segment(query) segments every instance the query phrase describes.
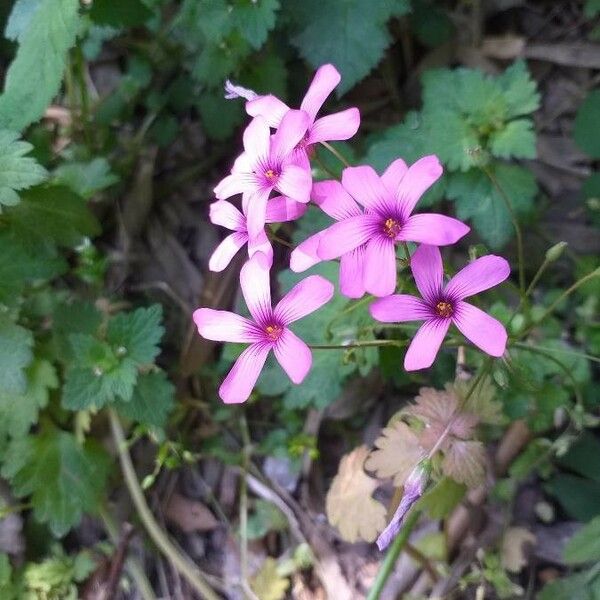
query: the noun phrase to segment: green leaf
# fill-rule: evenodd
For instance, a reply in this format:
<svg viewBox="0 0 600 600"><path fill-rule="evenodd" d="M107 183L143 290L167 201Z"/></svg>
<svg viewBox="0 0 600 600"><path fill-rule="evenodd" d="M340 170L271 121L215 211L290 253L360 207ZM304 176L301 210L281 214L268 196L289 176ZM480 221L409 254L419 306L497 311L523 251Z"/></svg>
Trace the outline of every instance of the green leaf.
<svg viewBox="0 0 600 600"><path fill-rule="evenodd" d="M95 335L101 323L102 319L101 315L92 303L78 300L68 304L62 303L56 306L53 315L53 323L52 332L55 351L59 359L66 363L73 361L73 354L70 341L69 336L76 333Z"/></svg>
<svg viewBox="0 0 600 600"><path fill-rule="evenodd" d="M88 162L71 162L60 165L54 172L54 179L70 188L74 192L83 198L89 199L98 192L118 182L119 178L111 171L110 165L105 157L97 157Z"/></svg>
<svg viewBox="0 0 600 600"><path fill-rule="evenodd" d="M596 90L589 93L579 109L574 122L574 126L573 135L576 142L581 149L593 158L600 158L600 136L597 135L600 128L600 90Z"/></svg>
<svg viewBox="0 0 600 600"><path fill-rule="evenodd" d="M109 459L103 450L91 442L81 446L72 434L55 429L35 435L17 439L12 442L4 458L2 475L10 480L13 493L19 498L30 496L35 517L40 522L47 523L54 535L61 537L80 522L83 513L95 510L103 494L110 463Z"/></svg>
<svg viewBox="0 0 600 600"><path fill-rule="evenodd" d="M0 98L0 127L21 130L40 118L60 88L68 50L74 45L79 25L79 0L17 0L13 11L18 11L18 19L10 21L7 30L7 36L19 43L17 53L6 74L4 91Z"/></svg>
<svg viewBox="0 0 600 600"><path fill-rule="evenodd" d="M557 459L557 463L562 467L570 470L587 478L600 482L600 463L597 461L590 461L589 456L600 456L600 442L595 435L588 431L584 431L578 438L576 442L570 447L567 453Z"/></svg>
<svg viewBox="0 0 600 600"><path fill-rule="evenodd" d="M540 105L540 95L537 90L537 84L531 77L527 68L525 61L519 60L509 67L497 79L498 83L502 89L504 99L507 105L508 117L513 118L532 113L538 109Z"/></svg>
<svg viewBox="0 0 600 600"><path fill-rule="evenodd" d="M490 149L492 154L497 157L508 159L512 157L516 158L531 159L536 158L536 139L532 121L529 119L518 119L508 123L504 128L494 132L490 136Z"/></svg>
<svg viewBox="0 0 600 600"><path fill-rule="evenodd" d="M198 81L210 87L221 89L225 79L234 71L245 57L250 53L251 49L249 45L237 32L234 32L217 45L210 45L204 48L200 54L192 70L192 76Z"/></svg>
<svg viewBox="0 0 600 600"><path fill-rule="evenodd" d="M49 248L32 247L23 240L17 238L9 231L0 231L0 299L6 299L22 290L27 282L38 280L49 279L63 272L67 265L62 258L56 255L55 249Z"/></svg>
<svg viewBox="0 0 600 600"><path fill-rule="evenodd" d="M50 389L57 389L59 383L56 371L50 362L42 359L37 359L26 369L27 379L27 385L25 390L22 394L11 393L0 391L0 427L1 437L17 437L25 435L33 424L37 423L39 410L45 407L48 401Z"/></svg>
<svg viewBox="0 0 600 600"><path fill-rule="evenodd" d="M157 371L146 374L140 375L130 400L126 402L119 400L114 405L121 415L129 419L145 425L161 428L165 425L167 418L173 407L174 387L168 379L163 371Z"/></svg>
<svg viewBox="0 0 600 600"><path fill-rule="evenodd" d="M593 172L584 182L582 185L582 193L584 198L588 199L593 198L600 199L600 172Z"/></svg>
<svg viewBox="0 0 600 600"><path fill-rule="evenodd" d="M67 188L60 186L48 185L31 189L24 193L21 203L6 212L9 223L21 240L30 244L41 243L51 240L61 246L72 247L78 244L84 236L92 237L98 235L101 230L100 225L97 220L87 207L85 201Z"/></svg>
<svg viewBox="0 0 600 600"><path fill-rule="evenodd" d="M598 600L600 597L600 580L593 568L588 571L559 579L547 584L537 596L538 600Z"/></svg>
<svg viewBox="0 0 600 600"><path fill-rule="evenodd" d="M451 38L455 31L453 23L441 8L425 0L417 1L411 16L411 23L413 32L419 41L426 46L433 47L439 46L447 41Z"/></svg>
<svg viewBox="0 0 600 600"><path fill-rule="evenodd" d="M560 473L550 479L544 487L547 492L556 498L570 517L580 521L587 521L600 514L600 482L595 481L569 474L564 473Z"/></svg>
<svg viewBox="0 0 600 600"><path fill-rule="evenodd" d="M17 192L37 184L44 180L47 174L46 170L32 158L24 156L32 150L32 145L19 139L19 134L6 130L0 130L0 205L11 206L18 204L20 196Z"/></svg>
<svg viewBox="0 0 600 600"><path fill-rule="evenodd" d="M136 363L142 365L151 363L160 352L159 343L164 332L161 322L162 318L162 305L156 304L146 308L141 308L129 313L119 313L109 321L106 338L118 350L120 354L126 356Z"/></svg>
<svg viewBox="0 0 600 600"><path fill-rule="evenodd" d="M198 100L198 107L205 132L211 138L217 140L224 140L232 136L238 127L244 120L244 112L243 105L239 102L227 100L223 98L222 90L211 92L207 90L201 96Z"/></svg>
<svg viewBox="0 0 600 600"><path fill-rule="evenodd" d="M440 481L423 495L419 502L419 508L426 510L432 519L440 519L444 518L455 508L465 495L467 487L463 484L457 482L453 479L449 477L443 477Z"/></svg>
<svg viewBox="0 0 600 600"><path fill-rule="evenodd" d="M424 156L432 152L432 141L436 137L418 112L409 112L403 123L389 128L372 142L363 160L375 168L378 172L382 173L392 161L399 157L403 158L409 165ZM445 189L446 179L443 177L426 192L419 202L420 207L429 206L442 199Z"/></svg>
<svg viewBox="0 0 600 600"><path fill-rule="evenodd" d="M503 198L486 173L478 169L472 169L465 173L455 173L450 176L446 193L449 199L455 200L457 217L461 219L470 219L481 238L494 250L498 250L504 246L514 234L511 218ZM509 165L502 163L496 163L489 167L498 184L510 200L514 212L518 215L528 212L532 208L534 198L537 192L537 185L531 172L517 165Z"/></svg>
<svg viewBox="0 0 600 600"><path fill-rule="evenodd" d="M297 25L298 34L292 38L292 42L301 54L315 69L326 63L333 63L341 73L342 80L337 89L338 97L345 93L366 76L378 65L391 39L385 26L391 16L399 16L408 12L409 4L404 0L395 1L381 0L377 2L365 2L361 0L340 0L336 2L324 2L320 0L305 0L301 2L289 3L288 9Z"/></svg>
<svg viewBox="0 0 600 600"><path fill-rule="evenodd" d="M15 324L5 317L0 317L0 392L12 394L20 394L25 392L27 387L27 378L24 370L31 362L33 357L31 349L33 345L33 336L31 332Z"/></svg>
<svg viewBox="0 0 600 600"><path fill-rule="evenodd" d="M279 0L234 0L231 16L235 25L243 37L253 48L258 49L264 44L267 38L268 32L274 28L276 19L276 13L279 8Z"/></svg>
<svg viewBox="0 0 600 600"><path fill-rule="evenodd" d="M102 25L108 25L114 27L133 27L143 25L153 14L151 10L140 0L127 0L124 2L114 2L114 0L94 0L91 7L90 16L95 23Z"/></svg>
<svg viewBox="0 0 600 600"><path fill-rule="evenodd" d="M573 565L579 565L594 561L600 561L600 516L593 519L573 535L564 548L564 557L567 563Z"/></svg>
<svg viewBox="0 0 600 600"><path fill-rule="evenodd" d="M588 18L593 18L600 13L600 0L586 0L584 8L584 15Z"/></svg>

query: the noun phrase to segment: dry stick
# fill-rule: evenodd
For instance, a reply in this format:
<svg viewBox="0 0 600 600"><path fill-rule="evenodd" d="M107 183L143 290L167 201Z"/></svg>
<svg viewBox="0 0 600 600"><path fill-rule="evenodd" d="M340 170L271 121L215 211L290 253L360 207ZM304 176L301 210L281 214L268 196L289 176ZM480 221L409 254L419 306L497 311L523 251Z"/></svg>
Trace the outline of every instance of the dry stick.
<svg viewBox="0 0 600 600"><path fill-rule="evenodd" d="M126 485L141 521L149 535L159 549L184 577L196 592L203 598L207 600L220 600L218 596L203 577L199 569L173 545L166 534L157 523L146 501L135 472L134 467L127 449L126 439L118 416L113 409L108 409L112 433L116 446Z"/></svg>

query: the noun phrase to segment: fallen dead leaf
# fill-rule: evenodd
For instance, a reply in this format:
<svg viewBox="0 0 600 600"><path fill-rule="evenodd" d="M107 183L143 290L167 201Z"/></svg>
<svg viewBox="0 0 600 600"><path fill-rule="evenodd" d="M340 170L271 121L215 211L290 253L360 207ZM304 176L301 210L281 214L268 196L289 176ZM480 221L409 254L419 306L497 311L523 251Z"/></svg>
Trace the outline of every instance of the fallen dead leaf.
<svg viewBox="0 0 600 600"><path fill-rule="evenodd" d="M201 502L187 498L177 493L173 493L170 498L166 508L165 515L169 521L176 525L183 531L187 533L198 531L207 531L212 530L218 527L219 523L208 508Z"/></svg>
<svg viewBox="0 0 600 600"><path fill-rule="evenodd" d="M442 467L444 474L459 483L463 483L470 488L474 488L483 483L485 476L485 449L482 443L477 441L472 441L454 440L450 446L444 453L444 459L442 463Z"/></svg>
<svg viewBox="0 0 600 600"><path fill-rule="evenodd" d="M288 578L280 576L277 570L277 561L269 556L263 563L260 569L250 581L250 587L259 600L283 600L285 596L290 583Z"/></svg>
<svg viewBox="0 0 600 600"><path fill-rule="evenodd" d="M405 480L425 454L417 436L403 421L397 421L390 426L383 429L382 434L375 442L376 449L370 454L365 464L367 470L374 471L379 478L394 477L394 485L398 487L404 484Z"/></svg>
<svg viewBox="0 0 600 600"><path fill-rule="evenodd" d="M532 532L525 528L521 527L509 527L505 533L503 539L501 553L502 565L506 570L512 573L519 573L528 562L525 553L525 546L536 543L536 537Z"/></svg>
<svg viewBox="0 0 600 600"><path fill-rule="evenodd" d="M513 60L522 54L526 43L524 36L509 35L500 36L489 36L484 39L481 46L481 51L483 55L491 58L505 60Z"/></svg>
<svg viewBox="0 0 600 600"><path fill-rule="evenodd" d="M343 539L349 542L353 543L360 539L369 542L373 542L386 525L386 508L370 496L378 486L378 482L363 471L364 464L369 452L366 446L361 446L342 458L337 475L333 480L326 499L326 512L330 523L338 528Z"/></svg>

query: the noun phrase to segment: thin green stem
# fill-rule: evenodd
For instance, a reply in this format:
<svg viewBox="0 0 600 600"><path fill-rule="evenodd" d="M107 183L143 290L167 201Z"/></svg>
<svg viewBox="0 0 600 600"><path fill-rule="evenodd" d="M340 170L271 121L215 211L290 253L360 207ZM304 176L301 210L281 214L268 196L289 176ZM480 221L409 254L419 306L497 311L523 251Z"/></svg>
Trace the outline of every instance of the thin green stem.
<svg viewBox="0 0 600 600"><path fill-rule="evenodd" d="M354 348L367 347L389 346L402 347L406 347L407 342L396 340L366 340L345 344L318 344L320 345L313 344L309 344L310 349L333 349L342 350Z"/></svg>
<svg viewBox="0 0 600 600"><path fill-rule="evenodd" d="M526 290L524 295L520 299L517 308L513 312L507 324L507 328L509 328L517 314L519 313L523 306L525 302L529 297L535 288L536 285L548 266L552 262L546 258L545 259L538 269Z"/></svg>
<svg viewBox="0 0 600 600"><path fill-rule="evenodd" d="M268 232L268 237L270 240L280 244L290 249L294 249L294 247L292 244L281 238L271 231Z"/></svg>
<svg viewBox="0 0 600 600"><path fill-rule="evenodd" d="M328 143L326 142L321 142L321 146L322 145L334 155L339 160L343 163L345 167L350 167L351 165L343 155L336 149Z"/></svg>
<svg viewBox="0 0 600 600"><path fill-rule="evenodd" d="M402 246L404 251L407 263L407 265L410 265L411 259L410 251L407 243L406 242L402 242Z"/></svg>
<svg viewBox="0 0 600 600"><path fill-rule="evenodd" d="M482 169L488 177L504 202L515 230L517 241L517 255L519 275L519 287L521 298L525 300L525 292L526 288L524 264L524 253L522 232L515 213L512 206L512 202L504 190L500 185L495 176L488 167L483 166Z"/></svg>
<svg viewBox="0 0 600 600"><path fill-rule="evenodd" d="M115 443L126 485L140 519L150 537L159 549L183 576L197 593L206 600L219 600L219 597L204 578L195 564L194 564L176 548L156 521L146 501L129 454L125 437L120 420L113 409L108 410L112 434Z"/></svg>
<svg viewBox="0 0 600 600"><path fill-rule="evenodd" d="M558 297L535 322L526 329L521 336L522 337L528 333L533 327L543 322L545 318L552 314L556 307L565 299L575 291L582 285L595 277L600 276L600 268L598 268L578 280Z"/></svg>
<svg viewBox="0 0 600 600"><path fill-rule="evenodd" d="M338 175L331 170L322 160L318 155L319 154L315 153L314 157L317 163L321 169L334 179L338 179Z"/></svg>
<svg viewBox="0 0 600 600"><path fill-rule="evenodd" d="M377 574L375 581L368 594L367 600L378 600L400 554L408 541L409 537L421 514L421 511L413 509L407 516L403 526L401 530L393 541Z"/></svg>
<svg viewBox="0 0 600 600"><path fill-rule="evenodd" d="M549 353L563 354L585 359L593 362L600 363L600 357L585 353L572 350L557 348L551 348L523 342L513 342L512 345L525 350L540 350Z"/></svg>

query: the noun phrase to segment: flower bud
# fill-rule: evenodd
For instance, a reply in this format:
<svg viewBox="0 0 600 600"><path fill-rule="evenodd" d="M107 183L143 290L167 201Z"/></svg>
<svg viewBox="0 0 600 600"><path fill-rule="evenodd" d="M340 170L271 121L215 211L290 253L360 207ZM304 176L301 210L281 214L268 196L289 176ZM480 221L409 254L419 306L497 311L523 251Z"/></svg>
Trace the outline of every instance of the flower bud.
<svg viewBox="0 0 600 600"><path fill-rule="evenodd" d="M549 248L546 252L545 257L547 262L553 262L559 259L567 245L567 242L561 241Z"/></svg>

